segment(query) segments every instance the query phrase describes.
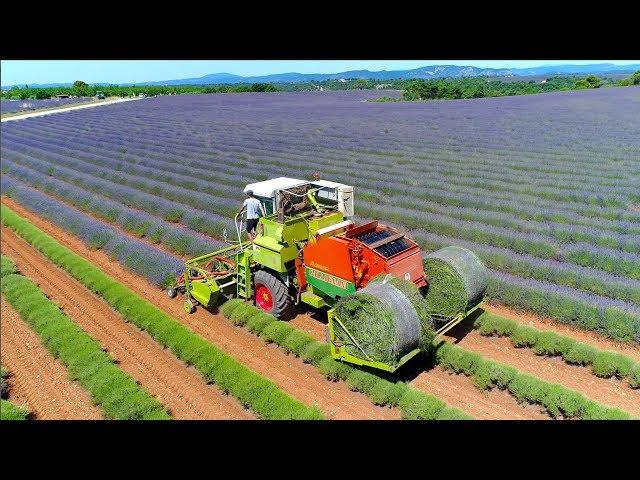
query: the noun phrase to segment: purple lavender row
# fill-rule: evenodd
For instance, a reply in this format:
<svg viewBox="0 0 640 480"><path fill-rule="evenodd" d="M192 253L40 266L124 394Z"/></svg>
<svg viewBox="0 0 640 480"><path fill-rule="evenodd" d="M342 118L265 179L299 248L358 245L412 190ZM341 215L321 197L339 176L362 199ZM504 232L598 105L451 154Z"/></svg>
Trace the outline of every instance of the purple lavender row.
<svg viewBox="0 0 640 480"><path fill-rule="evenodd" d="M163 169L147 167L137 164L133 165L122 161L102 155L97 155L66 148L48 146L47 151L36 144L41 142L26 142L20 145L10 141L5 144L5 150L7 155L13 152L19 152L37 158L45 156L57 155L58 162L70 168L79 169L104 178L112 174L126 175L132 177L141 177L176 186L199 191L215 197L219 196L223 198L237 198L238 192L243 189L237 186L228 186L220 183L216 184L190 176L176 173L166 174ZM152 189L157 188L158 184L154 182L148 187Z"/></svg>
<svg viewBox="0 0 640 480"><path fill-rule="evenodd" d="M13 113L21 111L28 111L45 108L50 108L59 106L70 105L91 100L89 97L77 97L79 98L51 99L36 99L18 100L0 99L0 113Z"/></svg>
<svg viewBox="0 0 640 480"><path fill-rule="evenodd" d="M248 141L245 137L244 142L245 145L249 144L248 143ZM133 141L137 140L136 139L135 136L131 137L132 142ZM468 164L467 160L472 160L470 159L465 159L465 165ZM453 159L452 159L448 161L450 164ZM431 164L433 160L434 159L430 159ZM480 166L476 166L476 169L480 168L478 167ZM543 177L548 179L548 176ZM117 135L115 135L113 136L117 138ZM495 172L494 173L495 175Z"/></svg>
<svg viewBox="0 0 640 480"><path fill-rule="evenodd" d="M186 99L180 106L187 107L183 110L183 114L185 113L184 110L187 110L189 114L193 111L196 113L195 118L198 119L198 114L203 116L204 113L208 114L217 113L222 115L224 114L228 115L230 109L224 110L221 108L215 108L218 107L223 107L226 105L205 105L210 109L206 112L202 112L203 108L198 109L198 103L195 101L203 102L208 99L201 97L196 98ZM478 130L478 138L469 138L468 134L470 130L468 127L464 133L464 138L461 134L461 138L472 140L471 144L476 145L480 144L475 140L480 140L488 138L489 136L485 134L486 129ZM447 105L441 104L437 105L438 109L438 114L444 114L446 117L446 110L455 110L459 109L462 104L455 102L451 103L453 104ZM510 135L502 137L498 137L501 143L501 144L506 144L510 139L514 145L522 145L522 142L518 139L516 134L519 133L517 130ZM500 105L500 108L502 111L496 113L504 115L504 110L508 109L510 105L518 104L522 99L517 99L519 100ZM315 105L311 104L309 105L304 105L306 111L312 108L317 112L323 107L330 107L328 101L326 105ZM422 105L411 105L414 114L417 109L421 113L428 113L427 109ZM441 132L435 132L435 129L432 128L433 122L430 126L429 123L425 123L425 127L422 131L427 134L434 132L438 134ZM255 105L251 106L256 106L264 101L268 101L268 97L264 98L260 99L260 98L253 99L252 102L255 100ZM521 121L519 122L513 123L509 126L518 126L518 123L521 123L522 115L519 115L513 118ZM268 105L267 113L270 115L273 115L273 105ZM255 118L259 112L257 112L257 108L255 108L250 112L254 118ZM174 123L177 119L176 118L181 112L173 110L175 114L173 119ZM478 116L486 116L486 112L482 111L482 107L478 113ZM407 136L408 135L412 138L418 137L412 132L407 132ZM345 113L355 113L353 108L351 108L351 112L346 112L343 110L339 113L342 115ZM378 111L388 112L392 109L388 108L384 108ZM368 104L363 107L367 108L367 112L371 112L372 110ZM225 99L225 103L229 102L230 103L235 101L235 99ZM537 118L532 118L531 123L535 125L536 123ZM283 113L287 113L292 114L287 108ZM256 123L260 123L261 118L256 118ZM483 103L479 102L475 102L475 105L479 106ZM570 120L575 123L575 117L571 117ZM354 107L354 103L350 103L348 107L353 107ZM187 104L186 100L194 100L191 102ZM554 112L555 117L558 118L557 112ZM416 121L414 121L412 126L415 126ZM322 115L316 115L321 118L322 120ZM471 124L474 122L470 121L471 122L464 122ZM576 95L572 95L569 97L576 97ZM536 103L540 101L536 98ZM557 105L553 105L552 107L557 107ZM629 107L627 106L626 110L628 111ZM404 128L400 130L409 130ZM326 95L323 99L327 99ZM565 98L569 95L565 95L564 98ZM232 113L237 113L237 110ZM403 111L403 116L406 115ZM614 106L620 106L618 101L618 105ZM218 111L211 111L215 109ZM388 107L386 104L384 107ZM620 105L623 107L626 105ZM402 109L406 112L406 109ZM356 112L359 114L362 112ZM492 124L491 127L495 127ZM458 129L459 132L462 129ZM549 139L546 139L548 143ZM554 147L551 144L550 147ZM210 100L215 100L214 98ZM533 101L529 103L534 103ZM193 110L188 110L192 108ZM324 113L323 111L319 113ZM458 111L454 113L459 113ZM373 121L369 123L374 123ZM490 123L489 121L485 123ZM244 102L244 100L241 101ZM613 108L610 109L613 110Z"/></svg>
<svg viewBox="0 0 640 480"><path fill-rule="evenodd" d="M421 246L426 251L432 251L450 245L457 245L473 251L478 255L489 268L523 278L529 278L553 283L622 301L640 306L640 280L625 279L596 269L569 264L552 260L545 260L529 255L515 253L505 248L493 247L459 239L435 234L422 230L414 230L409 233Z"/></svg>
<svg viewBox="0 0 640 480"><path fill-rule="evenodd" d="M4 149L5 158L14 160L20 155L20 163L45 172L49 171L58 175L82 175L87 182L89 177L100 179L113 185L130 187L142 192L161 195L165 198L193 208L219 215L231 216L237 210L237 193L235 201L224 197L217 197L200 192L196 192L180 187L172 186L159 182L118 172L113 170L90 166L86 163L82 163L50 152L46 160L36 160L29 156ZM174 204L171 209L180 213L177 218L165 218L170 221L179 221L182 210L180 206Z"/></svg>
<svg viewBox="0 0 640 480"><path fill-rule="evenodd" d="M17 164L5 158L3 162L3 169L12 174L26 178L32 178L33 172L51 174L55 173L56 177L84 189L109 198L132 208L144 211L172 223L178 222L188 227L210 236L220 238L222 228L232 226L233 221L226 217L176 204L162 197L141 192L136 189L95 178L90 175L58 167L54 167L44 162L33 160L29 161L30 167L25 166L25 162Z"/></svg>
<svg viewBox="0 0 640 480"><path fill-rule="evenodd" d="M530 310L559 321L577 326L584 329L594 331L621 341L640 343L640 313L636 310L621 309L613 300L606 300L583 293L569 297L568 288L528 279L524 279L500 272L490 271L490 279L487 291L488 296L510 307Z"/></svg>
<svg viewBox="0 0 640 480"><path fill-rule="evenodd" d="M145 237L154 243L163 245L177 255L199 256L221 248L224 244L220 241L187 228L170 223L144 212L126 207L119 203L87 191L63 181L37 172L19 168L11 172L19 181L7 174L10 184L21 186L27 185L46 193L62 199L63 203L69 204L97 216L102 220L115 225L140 238ZM220 232L227 226L221 225Z"/></svg>
<svg viewBox="0 0 640 480"><path fill-rule="evenodd" d="M594 188L596 195L583 194L584 186L579 190L575 190L566 188L561 189L553 188L548 188L544 190L536 186L535 190L529 187L519 189L517 188L504 187L504 181L501 183L484 182L489 186L501 185L505 191L516 192L523 190L526 194L535 196L550 197L551 200L566 199L571 199L574 201L582 201L596 205L605 204L614 196L620 208L626 201L626 194L632 194L636 191L631 187L618 193L611 193L611 188L602 188L598 189ZM474 185L469 182L461 182L449 179L452 184L458 183L461 187ZM443 179L439 174L436 177ZM603 193L609 194L604 197ZM428 166L423 167L428 170ZM547 191L547 195L543 194Z"/></svg>
<svg viewBox="0 0 640 480"><path fill-rule="evenodd" d="M517 246L519 242L520 243L523 243L524 248L528 248L530 250L524 250L527 251L531 251L535 248L535 252L540 256L540 252L538 248L540 245L539 241L537 246L535 245L532 246L530 239L522 239L514 238L511 242L512 245ZM498 237L497 238L494 234L494 242L496 237L499 241L498 245L505 245L505 240ZM448 219L447 218L439 217L440 218L435 218L431 220L440 221L445 221L445 223ZM547 257L552 255L556 253L552 253L546 252L545 254ZM412 222L416 221L415 220L412 215L409 220ZM438 227L443 228L441 222L438 226ZM504 231L500 232L498 232L498 234L502 233L504 238ZM549 239L542 238L540 240L547 240ZM477 228L477 225L473 224L471 224L471 226L476 226ZM404 224L407 224L407 221L405 220ZM61 167L58 167L59 172ZM478 234L482 236L482 233ZM407 226L411 226L413 225L409 225ZM61 160L64 161L64 159ZM472 235L474 235L473 232ZM445 233L447 232L442 232ZM508 242L507 245L509 244Z"/></svg>
<svg viewBox="0 0 640 480"><path fill-rule="evenodd" d="M78 237L91 249L103 249L112 257L134 272L146 278L155 285L163 286L168 284L183 268L183 263L177 257L160 251L140 241L135 240L119 233L112 228L89 216L69 208L68 206L34 189L20 185L14 180L2 175L0 182L0 191L14 198L23 206L36 214L53 222L60 227Z"/></svg>
<svg viewBox="0 0 640 480"><path fill-rule="evenodd" d="M234 180L234 185L238 185L242 183L241 182L240 180ZM163 165L163 169L165 168L169 168L165 165ZM578 232L582 231L579 229L577 229ZM196 172L199 174L202 172ZM585 230L581 230L583 231L581 232L585 232ZM611 245L611 243L608 244Z"/></svg>

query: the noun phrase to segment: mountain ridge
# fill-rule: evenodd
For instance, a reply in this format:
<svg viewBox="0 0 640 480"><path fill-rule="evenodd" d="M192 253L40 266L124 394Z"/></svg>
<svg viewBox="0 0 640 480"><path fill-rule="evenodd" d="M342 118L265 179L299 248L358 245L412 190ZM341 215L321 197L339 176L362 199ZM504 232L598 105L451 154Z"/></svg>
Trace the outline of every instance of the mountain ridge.
<svg viewBox="0 0 640 480"><path fill-rule="evenodd" d="M200 77L129 83L119 83L118 85L142 85L158 86L231 84L244 83L296 83L329 80L352 79L357 78L379 80L446 78L473 77L481 76L494 77L512 77L542 75L558 75L618 73L632 72L640 69L640 64L620 65L608 63L581 65L570 64L560 65L542 65L537 67L517 68L484 68L471 66L449 65L434 65L405 70L383 70L379 71L355 70L324 74L317 73L305 74L292 72L255 76L242 76L224 72L208 74ZM71 86L71 83L54 83L50 84L33 84L29 86L38 88L47 87L62 87ZM108 85L103 82L93 85ZM3 90L11 87L2 85Z"/></svg>

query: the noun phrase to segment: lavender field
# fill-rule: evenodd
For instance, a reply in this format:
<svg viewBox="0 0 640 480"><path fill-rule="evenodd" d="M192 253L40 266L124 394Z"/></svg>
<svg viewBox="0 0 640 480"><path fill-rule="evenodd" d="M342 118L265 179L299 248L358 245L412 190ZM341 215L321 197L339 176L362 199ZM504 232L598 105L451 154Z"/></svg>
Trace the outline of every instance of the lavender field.
<svg viewBox="0 0 640 480"><path fill-rule="evenodd" d="M378 103L365 101L390 93L377 91L166 96L2 124L2 190L29 208L100 247L132 261L118 241L152 259L154 268L132 267L158 284L176 269L177 256L197 254L218 245L225 225L229 231L245 184L275 176L307 177L319 170L324 178L355 185L356 213L360 220L375 218L408 231L427 251L454 243L474 250L491 269L490 299L627 341L640 341L640 87L628 87L470 100ZM123 239L115 225L142 240ZM56 196L55 203L36 190ZM149 253L150 243L163 248ZM72 205L92 215L83 214L68 207Z"/></svg>
<svg viewBox="0 0 640 480"><path fill-rule="evenodd" d="M39 109L57 107L90 101L91 97L79 97L77 98L69 98L59 99L55 98L35 100L36 99L20 100L12 100L0 99L0 113L13 113L23 111L30 111Z"/></svg>

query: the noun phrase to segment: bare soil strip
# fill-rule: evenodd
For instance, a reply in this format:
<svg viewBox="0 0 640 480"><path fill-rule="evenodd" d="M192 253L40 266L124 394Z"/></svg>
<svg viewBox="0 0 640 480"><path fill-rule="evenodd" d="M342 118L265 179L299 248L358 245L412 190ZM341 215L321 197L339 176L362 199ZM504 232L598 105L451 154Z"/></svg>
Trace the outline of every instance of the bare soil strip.
<svg viewBox="0 0 640 480"><path fill-rule="evenodd" d="M173 317L185 324L254 371L272 380L287 393L309 405L316 405L331 419L401 419L399 409L376 406L363 394L349 390L344 382L330 382L314 367L291 355L288 355L274 345L267 345L262 340L246 330L234 326L221 315L212 313L200 307L191 316L183 312L181 299L169 299L164 292L151 285L144 279L128 271L111 259L103 251L90 251L80 240L30 212L12 200L3 197L2 202L76 253L82 256L144 298L153 303ZM3 227L2 232L6 236L14 234Z"/></svg>
<svg viewBox="0 0 640 480"><path fill-rule="evenodd" d="M462 374L455 374L447 372L439 365L430 370L420 373L410 384L415 388L433 394L451 406L461 409L478 419L486 419L550 420L550 418L539 406L527 404L519 404L515 398L507 391L502 391L496 388L490 391L482 391L473 385L472 380Z"/></svg>
<svg viewBox="0 0 640 480"><path fill-rule="evenodd" d="M631 345L624 344L602 336L594 332L590 332L573 326L559 323L551 319L542 317L528 312L523 312L510 309L502 305L492 304L485 304L482 308L489 312L541 330L550 330L562 335L565 335L581 342L587 343L597 348L605 350L609 350L624 354L635 359L636 361L640 361L640 349Z"/></svg>
<svg viewBox="0 0 640 480"><path fill-rule="evenodd" d="M9 385L9 400L19 405L27 405L33 413L36 419L79 419L86 420L103 418L100 408L92 404L89 394L76 383L69 380L65 366L54 358L41 343L37 335L19 316L3 297L1 303L1 314L0 331L2 346L0 350L1 362L12 374L8 381Z"/></svg>
<svg viewBox="0 0 640 480"><path fill-rule="evenodd" d="M188 369L186 365L156 343L153 339L122 319L110 306L45 258L31 246L8 229L2 228L2 252L9 255L23 274L33 279L46 294L61 307L70 318L95 339L117 360L118 366L128 373L169 409L173 417L179 419L249 419L253 417L237 400L221 392L214 386L208 385L194 369Z"/></svg>
<svg viewBox="0 0 640 480"><path fill-rule="evenodd" d="M567 364L559 357L548 357L536 355L530 348L515 348L509 339L504 337L484 337L474 330L469 331L461 325L448 333L447 338L462 347L479 353L483 356L514 367L521 371L525 372L552 383L557 383L580 392L589 398L610 406L618 407L636 416L640 416L640 391L631 389L625 382L614 378L607 379L598 377L593 374L590 367L576 366Z"/></svg>

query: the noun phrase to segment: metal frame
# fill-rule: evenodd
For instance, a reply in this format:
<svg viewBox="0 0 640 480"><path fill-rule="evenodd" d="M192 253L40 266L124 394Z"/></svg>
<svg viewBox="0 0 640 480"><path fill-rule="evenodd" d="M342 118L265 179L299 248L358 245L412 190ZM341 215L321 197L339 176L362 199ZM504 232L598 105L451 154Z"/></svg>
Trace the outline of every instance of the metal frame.
<svg viewBox="0 0 640 480"><path fill-rule="evenodd" d="M359 349L364 353L343 323L339 319L335 313L334 309L330 309L327 314L328 316L329 341L332 358L361 366L366 366L392 373L394 372L412 358L420 353L420 349L415 349L403 356L396 364L392 365L370 359L365 353L367 360L348 353L344 345L336 345L336 339L334 331L334 320L354 342Z"/></svg>
<svg viewBox="0 0 640 480"><path fill-rule="evenodd" d="M211 274L197 265L202 262L230 251L234 251L233 255L237 255L238 251L243 251L243 247L248 245L252 242L248 241L246 242L222 248L211 253L190 259L185 262L184 280L184 284L186 299L192 302L198 302L191 295L189 286L190 284L191 272L192 268L207 279L212 278ZM227 286L230 284L226 284L223 286Z"/></svg>
<svg viewBox="0 0 640 480"><path fill-rule="evenodd" d="M328 322L329 340L331 354L334 359L362 366L366 366L392 373L397 370L408 361L421 352L419 348L413 350L402 357L396 364L392 365L371 359L364 351L342 322L337 316L334 309L332 308L327 311ZM460 313L454 317L449 319L446 324L439 328L433 341L434 345L438 343L442 339L443 335L454 327L483 305L483 300L468 310ZM362 353L365 358L358 357L348 352L344 345L338 344L335 334L335 324L337 324L348 336Z"/></svg>

